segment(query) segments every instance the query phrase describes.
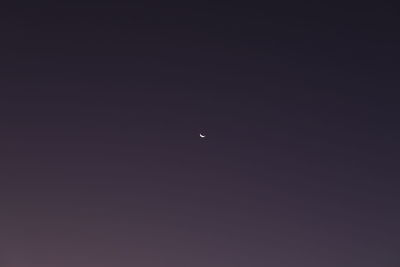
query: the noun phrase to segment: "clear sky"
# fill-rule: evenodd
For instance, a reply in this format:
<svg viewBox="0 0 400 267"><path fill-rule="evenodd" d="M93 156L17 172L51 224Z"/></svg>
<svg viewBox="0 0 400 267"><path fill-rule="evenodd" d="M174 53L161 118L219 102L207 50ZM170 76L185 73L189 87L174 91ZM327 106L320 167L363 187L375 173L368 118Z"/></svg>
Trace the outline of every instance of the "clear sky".
<svg viewBox="0 0 400 267"><path fill-rule="evenodd" d="M6 267L102 267L108 266L119 267L237 267L333 267L344 266L383 267L398 266L400 238L399 99L399 61L398 18L391 6L307 6L303 4L261 5L188 3L177 5L153 2L145 5L86 5L56 4L45 7L27 7L5 11L0 17L0 90L0 265Z"/></svg>

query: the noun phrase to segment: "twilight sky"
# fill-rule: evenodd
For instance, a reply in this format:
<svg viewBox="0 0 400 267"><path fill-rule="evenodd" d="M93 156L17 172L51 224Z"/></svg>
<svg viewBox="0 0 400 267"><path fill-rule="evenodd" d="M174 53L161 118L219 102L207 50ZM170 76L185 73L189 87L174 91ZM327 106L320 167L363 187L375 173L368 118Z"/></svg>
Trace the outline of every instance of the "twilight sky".
<svg viewBox="0 0 400 267"><path fill-rule="evenodd" d="M324 6L297 4L246 6L232 2L228 5L156 3L123 5L112 4L82 5L60 4L50 6L30 7L2 11L0 18L0 93L0 267L133 267L339 267L384 267L399 266L400 230L400 157L399 54L398 20L394 6ZM202 131L208 138L198 138Z"/></svg>

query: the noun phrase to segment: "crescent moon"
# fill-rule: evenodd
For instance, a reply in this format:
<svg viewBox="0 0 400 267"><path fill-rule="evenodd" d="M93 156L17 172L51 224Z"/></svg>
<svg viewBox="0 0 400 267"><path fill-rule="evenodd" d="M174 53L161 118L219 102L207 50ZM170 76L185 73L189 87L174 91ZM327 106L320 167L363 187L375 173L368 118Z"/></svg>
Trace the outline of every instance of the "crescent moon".
<svg viewBox="0 0 400 267"><path fill-rule="evenodd" d="M200 133L200 137L202 138L206 138L204 137L206 136Z"/></svg>

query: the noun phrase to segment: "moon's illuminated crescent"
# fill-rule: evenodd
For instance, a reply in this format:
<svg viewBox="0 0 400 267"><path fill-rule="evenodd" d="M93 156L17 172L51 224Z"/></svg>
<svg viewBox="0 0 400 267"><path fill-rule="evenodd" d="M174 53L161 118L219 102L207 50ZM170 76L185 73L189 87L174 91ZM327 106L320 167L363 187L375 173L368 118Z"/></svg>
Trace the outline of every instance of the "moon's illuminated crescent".
<svg viewBox="0 0 400 267"><path fill-rule="evenodd" d="M206 136L200 133L200 137L202 138L206 138L204 137Z"/></svg>

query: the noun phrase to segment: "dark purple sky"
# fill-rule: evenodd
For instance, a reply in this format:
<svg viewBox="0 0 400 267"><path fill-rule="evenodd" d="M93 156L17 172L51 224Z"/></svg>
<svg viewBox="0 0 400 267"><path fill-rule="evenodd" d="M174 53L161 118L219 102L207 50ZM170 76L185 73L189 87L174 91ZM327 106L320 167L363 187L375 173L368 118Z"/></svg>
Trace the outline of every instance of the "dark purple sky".
<svg viewBox="0 0 400 267"><path fill-rule="evenodd" d="M0 22L1 41L0 118L0 267L106 267L198 267L336 267L341 266L384 267L399 266L400 230L400 155L399 58L398 19L392 6L305 6L301 5L261 6L189 4L181 5L152 3L145 5L66 5L22 8L2 12ZM199 132L207 133L207 139L199 138Z"/></svg>

